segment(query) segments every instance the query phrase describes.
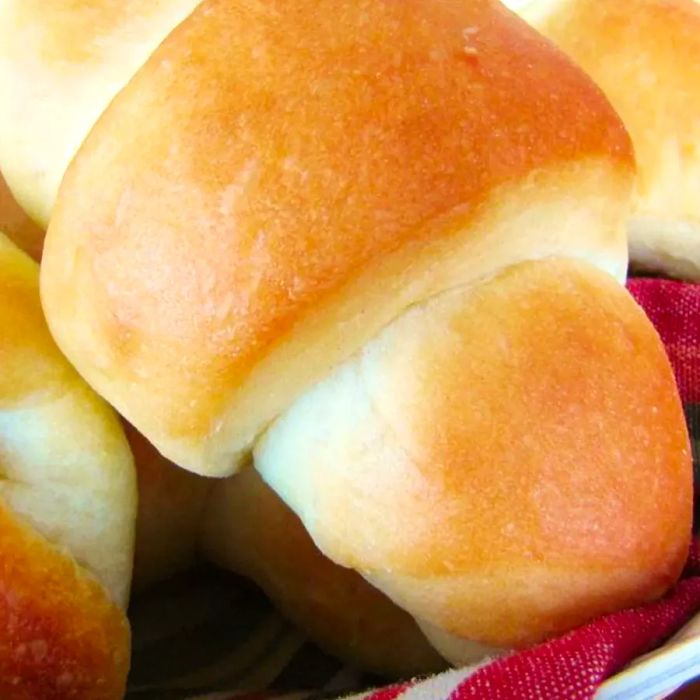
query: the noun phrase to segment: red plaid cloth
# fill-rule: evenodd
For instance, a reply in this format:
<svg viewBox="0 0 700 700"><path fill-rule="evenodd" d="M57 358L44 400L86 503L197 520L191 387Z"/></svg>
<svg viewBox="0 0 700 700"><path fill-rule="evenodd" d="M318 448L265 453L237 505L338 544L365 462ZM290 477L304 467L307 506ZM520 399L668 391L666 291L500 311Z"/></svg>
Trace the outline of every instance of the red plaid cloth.
<svg viewBox="0 0 700 700"><path fill-rule="evenodd" d="M668 280L650 279L633 279L628 283L628 288L654 324L664 343L675 372L683 402L687 405L700 403L700 285L682 283Z"/></svg>
<svg viewBox="0 0 700 700"><path fill-rule="evenodd" d="M466 672L463 679L458 679L446 697L450 700L465 700L469 698L506 700L541 699L592 699L603 682L639 655L657 646L680 628L700 606L700 542L695 541L692 548L686 575L671 594L661 601L636 609L613 614L595 621L566 635L528 650L495 661L472 673ZM420 691L420 683L408 682L368 693L364 696L365 700L392 700L411 690ZM438 698L432 693L423 697Z"/></svg>

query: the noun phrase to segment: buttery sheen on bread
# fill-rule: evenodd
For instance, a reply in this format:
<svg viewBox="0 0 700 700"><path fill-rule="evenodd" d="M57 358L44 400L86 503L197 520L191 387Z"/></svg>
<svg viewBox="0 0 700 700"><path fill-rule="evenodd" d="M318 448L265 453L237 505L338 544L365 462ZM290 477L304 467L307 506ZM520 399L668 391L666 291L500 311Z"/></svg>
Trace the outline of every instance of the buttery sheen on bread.
<svg viewBox="0 0 700 700"><path fill-rule="evenodd" d="M87 386L59 352L49 334L40 308L37 265L0 233L0 464L3 471L0 491L0 698L70 698L111 699L123 696L129 661L129 630L125 615L131 575L136 494L132 457L115 415Z"/></svg>
<svg viewBox="0 0 700 700"><path fill-rule="evenodd" d="M524 647L609 611L655 598L674 584L687 551L691 513L690 454L683 413L661 340L623 287L627 258L625 230L636 176L632 148L623 124L600 90L566 56L494 0L358 0L270 0L259 2L205 1L165 39L106 109L76 154L61 184L45 246L41 293L52 334L78 371L171 461L206 476L229 476L249 462L303 522L318 548L337 564L354 570L411 615L443 656L459 662L473 652ZM251 575L301 618L307 601L286 600L275 577L290 576L280 541L246 540L243 511L239 544L226 548L219 521L203 536L210 555ZM278 568L249 556L255 545L279 562ZM347 584L333 575L326 590ZM399 614L396 627L414 624Z"/></svg>

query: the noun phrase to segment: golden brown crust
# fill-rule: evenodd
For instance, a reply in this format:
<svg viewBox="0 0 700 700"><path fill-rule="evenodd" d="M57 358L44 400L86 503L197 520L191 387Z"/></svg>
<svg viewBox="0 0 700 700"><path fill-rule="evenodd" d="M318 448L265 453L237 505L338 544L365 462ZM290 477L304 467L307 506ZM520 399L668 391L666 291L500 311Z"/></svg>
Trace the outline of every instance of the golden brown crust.
<svg viewBox="0 0 700 700"><path fill-rule="evenodd" d="M0 230L4 233L17 245L35 260L40 260L44 237L44 231L30 219L17 203L9 189L1 173L0 174Z"/></svg>
<svg viewBox="0 0 700 700"><path fill-rule="evenodd" d="M587 265L559 260L523 263L471 289L446 294L408 312L362 351L361 355L305 395L275 423L256 450L256 462L265 479L302 518L321 550L338 563L358 569L412 614L457 635L498 647L521 646L563 631L601 614L659 596L677 579L686 557L691 522L692 476L687 431L671 368L653 326L623 288L608 276Z"/></svg>
<svg viewBox="0 0 700 700"><path fill-rule="evenodd" d="M444 664L418 629L414 620L354 571L336 565L321 554L298 518L261 479L254 469L246 468L238 475L215 485L205 512L203 531L203 551L212 561L251 578L259 585L282 611L315 641L325 649L357 667L390 677L402 677L439 670Z"/></svg>
<svg viewBox="0 0 700 700"><path fill-rule="evenodd" d="M621 230L634 171L630 144L623 126L601 92L559 52L493 1L284 0L238 3L208 0L166 40L99 120L64 179L47 242L41 294L54 336L82 374L172 460L205 474L229 474L271 420L283 413L256 453L265 477L301 517L318 543L335 561L355 568L413 615L443 631L497 646L525 645L613 608L657 596L677 577L687 543L691 512L688 440L668 361L649 323L613 279L590 267L562 261L529 262L499 274L513 262L554 257L582 259L618 275L626 260ZM279 570L299 587L301 557L339 599L368 595L371 607L385 601L319 558L300 529L300 542L287 548L244 527L228 541L216 531L208 542L232 548L216 554L253 575L321 637L334 642L315 601L280 590ZM332 618L352 638L356 621ZM247 536L262 537L260 562ZM364 346L358 358L322 378Z"/></svg>
<svg viewBox="0 0 700 700"><path fill-rule="evenodd" d="M129 662L129 628L124 614L108 598L104 588L96 579L77 567L69 556L55 549L18 520L4 505L0 506L0 696L5 700L58 700L79 698L86 700L118 700L123 697Z"/></svg>
<svg viewBox="0 0 700 700"><path fill-rule="evenodd" d="M578 62L602 88L622 118L632 137L639 169L634 217L630 229L632 261L641 266L695 279L700 278L700 107L700 4L693 0L627 0L623 2L602 2L598 0L536 0L524 9L524 16Z"/></svg>
<svg viewBox="0 0 700 700"><path fill-rule="evenodd" d="M174 461L196 470L221 475L233 470L231 454L248 448L265 423L286 406L285 390L302 373L262 365L305 328L313 348L324 328L341 327L365 313L369 335L429 292L406 273L407 266L429 268L435 257L469 229L485 201L515 182L524 189L542 173L591 168L590 179L611 178L622 210L633 160L627 134L602 94L568 60L495 1L301 2L231 3L209 0L175 30L108 109L78 155L65 180L49 233L43 292L45 308L60 345L88 380ZM341 310L330 321L321 315L341 300L349 285L366 278L362 309ZM360 335L336 340L332 362L343 359L365 341ZM386 293L402 299L402 307L375 313ZM604 234L616 256L619 230L616 221ZM243 406L252 383L270 386ZM549 254L545 246L533 242L531 256ZM462 279L472 267L461 249L452 257L465 256ZM434 266L434 288L444 275Z"/></svg>

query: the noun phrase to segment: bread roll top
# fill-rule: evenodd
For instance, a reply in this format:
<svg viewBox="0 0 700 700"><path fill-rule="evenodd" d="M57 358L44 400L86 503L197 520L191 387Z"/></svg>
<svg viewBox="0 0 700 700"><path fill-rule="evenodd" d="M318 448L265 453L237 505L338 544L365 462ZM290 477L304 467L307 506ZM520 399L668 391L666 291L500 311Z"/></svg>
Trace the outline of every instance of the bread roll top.
<svg viewBox="0 0 700 700"><path fill-rule="evenodd" d="M416 617L462 638L497 647L525 646L570 629L597 616L657 597L674 583L684 563L689 542L692 501L691 459L685 420L663 345L645 314L612 278L587 264L558 260L521 263L474 287L440 295L406 313L333 374L303 395L268 431L255 450L256 465L267 482L301 518L322 552L338 563L356 569Z"/></svg>
<svg viewBox="0 0 700 700"><path fill-rule="evenodd" d="M208 0L172 33L110 106L81 149L64 180L49 233L43 275L43 301L57 342L83 375L170 459L194 471L217 476L232 473L263 429L300 394L412 304L522 259L558 254L587 259L622 278L627 262L622 222L634 171L630 144L622 124L598 89L558 51L497 2L284 0L261 3L234 3Z"/></svg>

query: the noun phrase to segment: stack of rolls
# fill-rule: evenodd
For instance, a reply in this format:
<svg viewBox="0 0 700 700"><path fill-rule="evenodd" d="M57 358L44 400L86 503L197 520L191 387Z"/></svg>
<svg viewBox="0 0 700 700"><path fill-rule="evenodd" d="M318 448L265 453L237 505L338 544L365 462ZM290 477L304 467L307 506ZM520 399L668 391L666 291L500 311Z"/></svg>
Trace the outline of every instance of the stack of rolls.
<svg viewBox="0 0 700 700"><path fill-rule="evenodd" d="M640 174L627 128L601 89L573 60L496 0L265 0L220 0L152 2L0 0L0 166L15 199L35 222L30 232L13 224L9 196L3 200L0 225L42 263L39 267L5 237L0 249L0 462L5 470L0 547L0 695L6 699L123 697L128 667L127 596L203 558L254 579L283 611L323 647L363 668L394 677L433 671L532 645L612 611L658 598L675 584L684 563L690 535L692 488L689 442L676 386L660 338L624 287L628 259L627 230L639 213Z"/></svg>

